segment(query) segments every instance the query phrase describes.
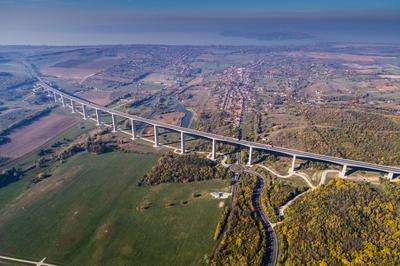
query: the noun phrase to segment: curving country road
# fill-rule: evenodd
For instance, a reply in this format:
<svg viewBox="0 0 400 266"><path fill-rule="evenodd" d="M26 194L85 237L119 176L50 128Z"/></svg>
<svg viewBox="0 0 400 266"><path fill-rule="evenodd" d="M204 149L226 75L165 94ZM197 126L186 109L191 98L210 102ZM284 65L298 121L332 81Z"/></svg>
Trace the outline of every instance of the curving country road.
<svg viewBox="0 0 400 266"><path fill-rule="evenodd" d="M266 235L267 248L263 258L263 265L273 266L277 264L276 263L278 254L279 245L278 247L278 240L275 232L272 225L262 207L261 201L262 193L264 186L264 177L258 173L250 169L245 168L247 169L243 170L247 173L255 175L257 178L256 185L253 192L252 199L253 205L256 211L258 217L261 219Z"/></svg>
<svg viewBox="0 0 400 266"><path fill-rule="evenodd" d="M297 176L302 178L307 184L310 188L315 189L316 187L316 186L312 184L308 177L304 174L299 172L294 172L296 171L291 172L286 175L281 175L272 169L264 165L260 164L257 164L253 166L257 166L262 168L268 171L274 175L280 178L289 178L293 176ZM337 172L337 170L333 170L331 171Z"/></svg>
<svg viewBox="0 0 400 266"><path fill-rule="evenodd" d="M278 253L278 240L272 225L263 209L261 204L261 200L262 192L264 188L264 177L260 174L238 163L239 157L238 157L235 164L242 167L242 171L250 174L254 174L257 178L256 185L253 191L252 198L252 202L254 207L256 211L257 216L262 222L264 229L266 233L266 244L267 246L266 251L263 257L262 265L271 266L275 266L276 264ZM231 190L232 190L232 194L229 207L229 211L232 211L233 207L234 194L235 194L237 182L239 180L240 174L237 172L235 172ZM213 257L217 249L225 234L227 227L227 223L225 223L223 228L212 253L211 258ZM227 156L224 157L222 165L225 167L230 167L231 165L226 163Z"/></svg>

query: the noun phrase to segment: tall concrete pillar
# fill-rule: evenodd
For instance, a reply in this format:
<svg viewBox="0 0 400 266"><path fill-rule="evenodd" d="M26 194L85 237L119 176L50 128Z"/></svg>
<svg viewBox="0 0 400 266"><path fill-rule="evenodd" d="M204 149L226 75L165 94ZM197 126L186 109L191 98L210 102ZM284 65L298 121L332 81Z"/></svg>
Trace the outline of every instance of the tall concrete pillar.
<svg viewBox="0 0 400 266"><path fill-rule="evenodd" d="M115 114L111 114L112 118L112 124L113 130L111 131L115 133L117 130L117 123Z"/></svg>
<svg viewBox="0 0 400 266"><path fill-rule="evenodd" d="M57 103L57 95L54 91L53 94L53 95L55 103Z"/></svg>
<svg viewBox="0 0 400 266"><path fill-rule="evenodd" d="M76 113L77 109L76 108L76 104L71 98L71 107L72 113Z"/></svg>
<svg viewBox="0 0 400 266"><path fill-rule="evenodd" d="M296 156L294 155L292 159L292 164L290 169L289 170L289 174L293 173L295 171L296 161Z"/></svg>
<svg viewBox="0 0 400 266"><path fill-rule="evenodd" d="M135 126L134 121L133 119L130 119L131 124L131 128L132 138L130 139L135 140L136 138L136 130Z"/></svg>
<svg viewBox="0 0 400 266"><path fill-rule="evenodd" d="M83 104L82 103L82 107L83 119L87 119L88 117L86 106Z"/></svg>
<svg viewBox="0 0 400 266"><path fill-rule="evenodd" d="M66 105L65 98L62 94L61 96L62 106L65 107Z"/></svg>
<svg viewBox="0 0 400 266"><path fill-rule="evenodd" d="M158 128L155 124L154 126L154 134L153 132L154 136L154 147L158 147L159 145L158 130Z"/></svg>
<svg viewBox="0 0 400 266"><path fill-rule="evenodd" d="M249 148L249 154L248 161L247 165L250 166L252 165L252 158L253 148L251 145Z"/></svg>
<svg viewBox="0 0 400 266"><path fill-rule="evenodd" d="M185 152L185 137L184 132L181 132L181 154L184 154Z"/></svg>
<svg viewBox="0 0 400 266"><path fill-rule="evenodd" d="M216 140L214 139L212 139L212 149L211 158L212 160L216 160Z"/></svg>
<svg viewBox="0 0 400 266"><path fill-rule="evenodd" d="M100 112L97 108L95 109L96 115L97 126L100 126L101 125L101 121Z"/></svg>
<svg viewBox="0 0 400 266"><path fill-rule="evenodd" d="M388 180L392 180L394 176L394 173L393 172L389 172L388 175Z"/></svg>
<svg viewBox="0 0 400 266"><path fill-rule="evenodd" d="M344 178L345 176L346 178L347 166L348 165L343 165L342 172L341 170L340 176Z"/></svg>

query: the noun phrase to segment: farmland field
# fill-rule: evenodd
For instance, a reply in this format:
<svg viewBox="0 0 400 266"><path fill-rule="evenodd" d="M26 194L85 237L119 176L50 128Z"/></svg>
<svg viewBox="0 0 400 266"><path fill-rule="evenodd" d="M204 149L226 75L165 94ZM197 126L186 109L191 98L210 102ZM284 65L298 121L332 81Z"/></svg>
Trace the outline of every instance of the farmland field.
<svg viewBox="0 0 400 266"><path fill-rule="evenodd" d="M113 91L97 90L89 90L91 91L86 91L83 93L76 94L79 96L87 100L95 103L101 105L105 106L111 103L112 101L112 96L111 98L112 92Z"/></svg>
<svg viewBox="0 0 400 266"><path fill-rule="evenodd" d="M15 130L8 136L11 141L0 146L0 156L12 158L17 158L28 153L44 144L51 139L75 124L80 120L75 116L53 113L46 116L42 117L28 125L19 128Z"/></svg>
<svg viewBox="0 0 400 266"><path fill-rule="evenodd" d="M137 186L137 181L156 161L159 156L128 153L111 152L103 155L93 155L85 153L72 157L65 163L51 166L52 177L16 195L22 188L16 185L22 182L26 184L27 176L21 181L1 189L2 194L10 194L15 198L0 207L0 250L1 254L36 259L47 257L49 262L70 265L131 265L135 264L146 265L192 265L204 264L204 254L210 254L214 244L212 236L222 210L219 206L219 201L211 198L207 192L223 190L228 187L228 182L219 180L184 184L167 184L150 187L145 186L141 187Z"/></svg>

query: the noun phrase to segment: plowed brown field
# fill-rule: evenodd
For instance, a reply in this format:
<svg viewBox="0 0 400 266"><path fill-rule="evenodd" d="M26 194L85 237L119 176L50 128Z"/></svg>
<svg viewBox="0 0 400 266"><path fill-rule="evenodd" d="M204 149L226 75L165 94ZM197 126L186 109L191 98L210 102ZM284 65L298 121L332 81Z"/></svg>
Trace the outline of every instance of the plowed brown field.
<svg viewBox="0 0 400 266"><path fill-rule="evenodd" d="M50 114L39 119L30 124L17 129L7 136L11 139L11 141L0 146L0 156L11 158L18 158L34 150L47 142L65 130L78 122L79 118L72 116L57 114Z"/></svg>

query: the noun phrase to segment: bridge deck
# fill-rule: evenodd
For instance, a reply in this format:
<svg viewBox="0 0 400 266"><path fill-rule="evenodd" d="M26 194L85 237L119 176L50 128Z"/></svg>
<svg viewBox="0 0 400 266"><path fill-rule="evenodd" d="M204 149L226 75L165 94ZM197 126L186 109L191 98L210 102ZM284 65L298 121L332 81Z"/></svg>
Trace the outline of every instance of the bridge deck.
<svg viewBox="0 0 400 266"><path fill-rule="evenodd" d="M346 165L349 167L354 167L369 170L392 173L396 174L400 174L400 167L382 165L347 159L331 156L307 152L264 144L242 140L215 134L173 125L153 120L111 109L77 97L54 88L49 85L38 77L39 80L44 88L49 91L90 108L99 110L106 113L113 114L117 116L138 121L155 126L172 130L183 133L210 139L214 139L218 141L248 147L252 147L256 149L269 151L291 156L295 156L301 159L309 159L341 165Z"/></svg>

